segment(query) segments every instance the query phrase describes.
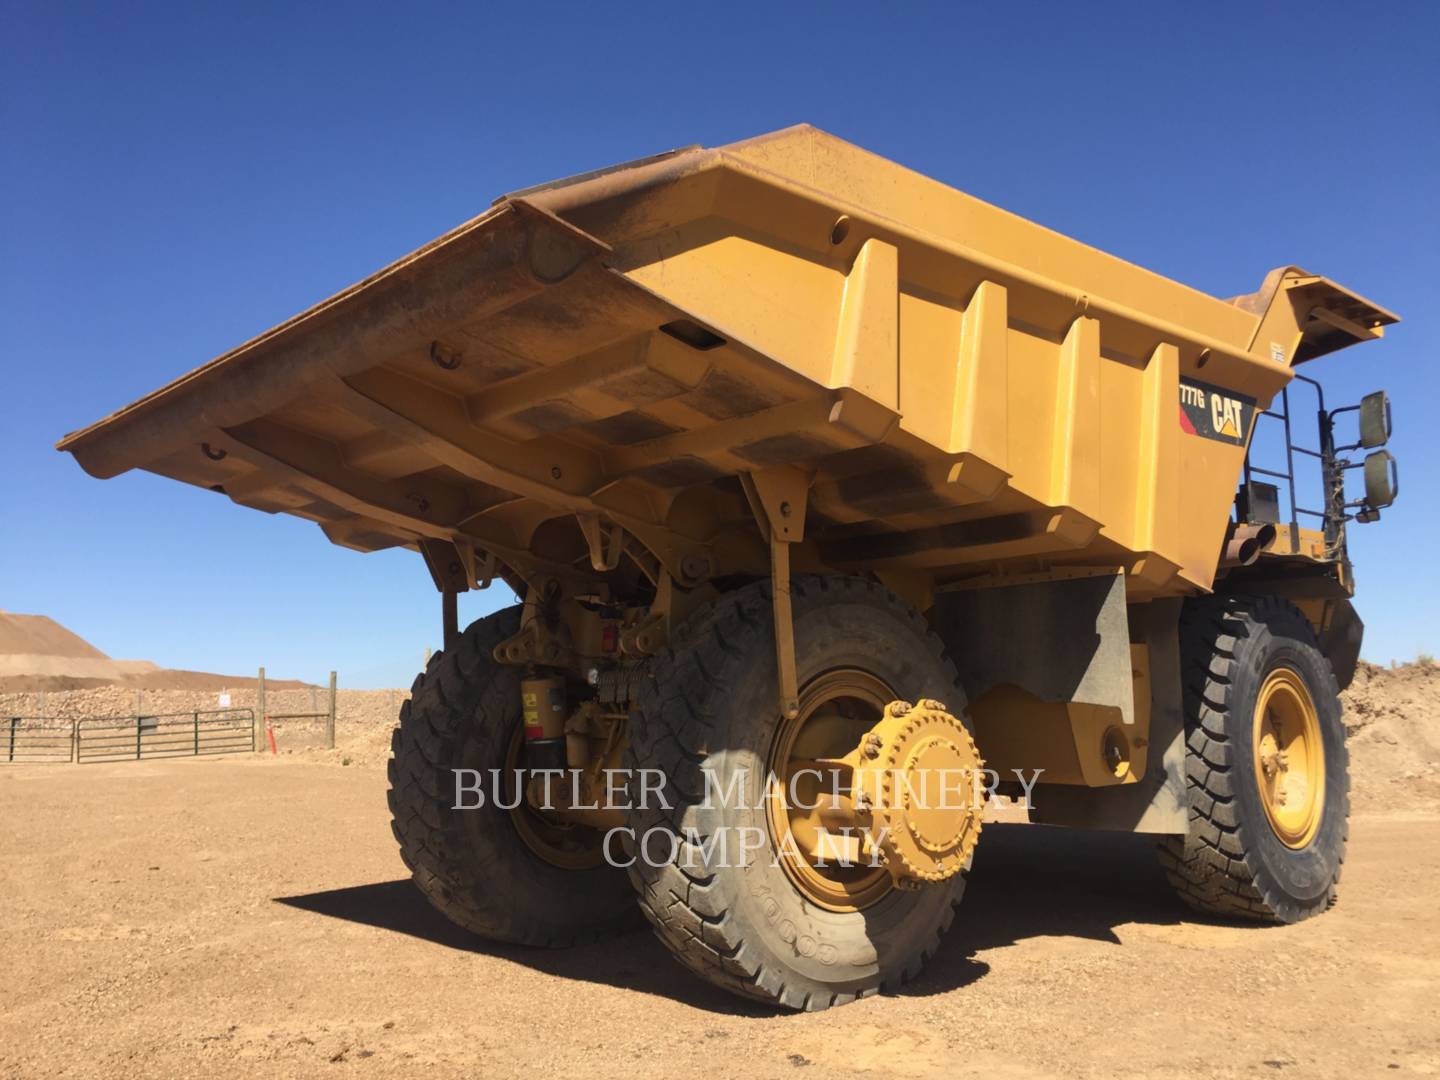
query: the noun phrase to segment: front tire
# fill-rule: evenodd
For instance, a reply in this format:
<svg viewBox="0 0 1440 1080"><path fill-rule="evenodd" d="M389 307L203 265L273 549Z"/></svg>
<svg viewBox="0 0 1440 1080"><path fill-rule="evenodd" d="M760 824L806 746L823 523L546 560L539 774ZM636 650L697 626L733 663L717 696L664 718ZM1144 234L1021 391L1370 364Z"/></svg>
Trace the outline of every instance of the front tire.
<svg viewBox="0 0 1440 1080"><path fill-rule="evenodd" d="M774 747L784 744L784 724L779 712L770 585L747 586L696 612L655 659L632 723L626 764L633 779L641 768L663 772L669 808L653 797L633 803L628 818L638 845L630 872L641 906L659 938L685 966L710 982L736 994L793 1009L817 1010L897 986L915 976L935 950L963 893L962 875L907 891L873 879L865 868L836 873L836 894L807 886L802 872L778 850L765 798ZM963 718L964 697L954 666L921 616L893 594L873 582L841 577L801 577L793 583L794 622L802 717L808 694L831 692L840 703L822 722L840 727L840 742L869 724L871 712L891 698L938 699ZM768 837L767 847L737 859L745 835Z"/></svg>
<svg viewBox="0 0 1440 1080"><path fill-rule="evenodd" d="M493 647L519 630L520 609L512 606L474 622L450 648L433 656L426 670L415 681L392 738L388 796L393 831L414 881L430 902L458 926L495 941L559 948L597 939L631 927L639 921L625 872L597 857L600 838L596 831L547 823L522 801L513 811L495 806L496 793L509 805L515 792L492 784L492 769L511 777L518 760L521 708L518 669L493 660ZM480 808L456 810L456 769L480 769L485 802Z"/></svg>
<svg viewBox="0 0 1440 1080"><path fill-rule="evenodd" d="M1290 924L1325 910L1334 902L1348 838L1348 755L1336 680L1307 620L1291 603L1274 596L1226 596L1190 601L1183 610L1180 628L1184 693L1189 834L1162 840L1159 856L1171 883L1190 906L1209 914Z"/></svg>

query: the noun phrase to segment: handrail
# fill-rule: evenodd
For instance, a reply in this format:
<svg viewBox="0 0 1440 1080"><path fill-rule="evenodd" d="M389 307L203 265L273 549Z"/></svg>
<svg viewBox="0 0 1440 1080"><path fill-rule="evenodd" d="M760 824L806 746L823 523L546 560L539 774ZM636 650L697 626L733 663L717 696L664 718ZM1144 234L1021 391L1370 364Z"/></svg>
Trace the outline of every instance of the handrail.
<svg viewBox="0 0 1440 1080"><path fill-rule="evenodd" d="M1259 475L1285 481L1288 493L1291 554L1300 554L1299 517L1304 516L1318 519L1325 536L1327 555L1343 554L1344 546L1343 511L1336 512L1331 491L1336 464L1331 414L1326 410L1322 383L1305 375L1294 373L1294 381L1309 384L1316 394L1319 448L1298 445L1294 439L1289 385L1282 389L1279 396L1280 412L1273 408L1258 411L1256 424L1261 416L1281 421L1285 446L1285 470L1281 471L1252 464L1250 452L1254 445L1253 435L1245 458L1243 472L1244 482L1248 489L1252 476ZM1297 453L1320 461L1325 508L1320 510L1299 505L1296 492L1295 459Z"/></svg>

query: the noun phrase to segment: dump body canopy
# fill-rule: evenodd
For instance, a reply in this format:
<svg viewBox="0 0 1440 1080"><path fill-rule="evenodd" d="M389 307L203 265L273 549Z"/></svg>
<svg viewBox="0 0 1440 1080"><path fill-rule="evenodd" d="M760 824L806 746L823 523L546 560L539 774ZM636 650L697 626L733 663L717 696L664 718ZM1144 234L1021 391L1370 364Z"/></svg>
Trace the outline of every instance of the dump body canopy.
<svg viewBox="0 0 1440 1080"><path fill-rule="evenodd" d="M745 570L759 556L736 474L792 466L812 478L802 564L916 575L932 584L1003 571L1124 569L1137 596L1209 587L1254 416L1291 377L1291 362L1378 335L1395 317L1325 280L1291 267L1275 272L1256 295L1223 302L1031 223L804 125L717 149L692 148L520 192L384 270L58 444L100 478L138 467L217 491L246 506L317 520L333 542L361 550L452 541L472 582L477 550L518 571L566 568L578 519L618 525L675 573L687 555L701 554L716 572Z"/></svg>

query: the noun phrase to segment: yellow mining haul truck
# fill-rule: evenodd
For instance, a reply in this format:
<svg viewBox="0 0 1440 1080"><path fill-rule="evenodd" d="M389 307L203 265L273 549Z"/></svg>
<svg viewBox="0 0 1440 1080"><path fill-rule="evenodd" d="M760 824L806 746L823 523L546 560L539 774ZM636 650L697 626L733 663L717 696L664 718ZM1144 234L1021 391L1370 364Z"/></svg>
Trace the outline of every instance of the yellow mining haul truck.
<svg viewBox="0 0 1440 1080"><path fill-rule="evenodd" d="M1320 276L1282 267L1250 296L1218 300L1023 220L807 126L713 149L692 147L514 193L413 254L59 444L98 478L138 467L212 490L248 507L314 519L333 543L362 551L405 546L421 553L443 598L444 641L401 712L389 771L395 834L420 889L455 922L494 939L558 947L625 927L640 909L681 962L720 987L790 1008L825 1008L912 977L951 921L990 796L1028 796L1034 821L1150 832L1182 898L1203 911L1288 923L1331 904L1347 834L1347 756L1336 689L1350 680L1360 644L1344 525L1374 518L1396 493L1385 395L1327 412L1307 447L1289 403L1298 364L1380 334L1395 316ZM455 595L500 580L524 602L459 629ZM1311 510L1296 504L1294 460L1310 452L1324 481ZM1260 418L1281 433L1277 461L1248 460ZM1363 467L1365 496L1347 499L1345 476Z"/></svg>

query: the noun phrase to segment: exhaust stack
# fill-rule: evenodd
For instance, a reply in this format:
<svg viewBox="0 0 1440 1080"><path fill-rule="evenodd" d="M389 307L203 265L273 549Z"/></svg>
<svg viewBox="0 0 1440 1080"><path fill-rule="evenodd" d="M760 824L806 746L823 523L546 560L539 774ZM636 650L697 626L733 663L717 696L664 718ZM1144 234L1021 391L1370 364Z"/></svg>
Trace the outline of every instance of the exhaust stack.
<svg viewBox="0 0 1440 1080"><path fill-rule="evenodd" d="M1251 565L1258 560L1260 554L1273 544L1277 536L1275 526L1269 523L1232 526L1219 563L1220 568L1233 568Z"/></svg>

